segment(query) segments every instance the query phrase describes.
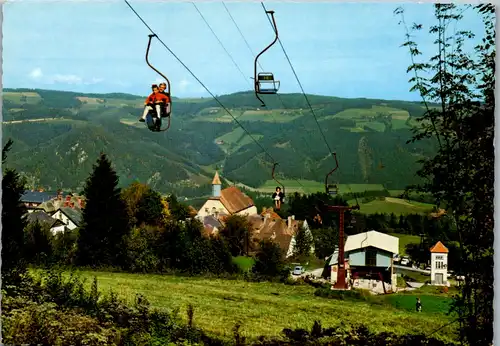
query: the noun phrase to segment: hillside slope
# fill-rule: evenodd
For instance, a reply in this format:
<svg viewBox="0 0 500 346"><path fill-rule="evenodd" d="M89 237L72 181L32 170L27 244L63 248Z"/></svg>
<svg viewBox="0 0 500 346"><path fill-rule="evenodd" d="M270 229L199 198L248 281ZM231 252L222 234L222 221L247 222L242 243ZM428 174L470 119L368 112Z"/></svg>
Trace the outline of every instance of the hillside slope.
<svg viewBox="0 0 500 346"><path fill-rule="evenodd" d="M4 143L10 136L15 142L9 162L27 176L31 186L41 185L47 188L81 188L101 150L109 155L124 185L135 179L150 183L163 192L172 191L185 196L203 195L210 191L210 181L216 166L223 168L222 175L233 181L259 188L271 178L271 160L262 150L213 99L174 99L172 125L166 133L152 133L136 120L142 111L144 97L125 94L84 94L49 90L5 89L3 119ZM433 153L435 149L430 142L406 145L416 118L422 114L423 109L418 103L362 99L348 99L311 95L309 99L330 146L338 154L340 169L332 178L342 184L381 184L390 189L399 189L416 181L417 160ZM228 95L221 95L219 99L278 163L277 179L296 179L323 182L326 173L332 169L334 163L318 130L317 125L301 94L281 94L282 104L275 95L266 97L266 110L261 109L252 92L245 92Z"/></svg>

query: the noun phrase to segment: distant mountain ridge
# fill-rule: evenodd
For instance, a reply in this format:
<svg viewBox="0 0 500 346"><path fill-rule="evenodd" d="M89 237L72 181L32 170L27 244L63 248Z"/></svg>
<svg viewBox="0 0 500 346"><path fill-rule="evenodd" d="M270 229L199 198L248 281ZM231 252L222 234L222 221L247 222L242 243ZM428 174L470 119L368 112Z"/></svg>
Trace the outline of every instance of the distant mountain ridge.
<svg viewBox="0 0 500 346"><path fill-rule="evenodd" d="M256 188L263 187L271 178L272 162L249 136L213 98L173 99L172 127L165 133L152 133L136 120L142 113L144 96L119 93L98 94L34 89L5 89L3 93L3 125L4 143L10 136L15 142L8 162L26 176L31 185L52 188L80 189L100 152L106 152L115 165L123 185L135 180L147 182L162 192L173 192L185 196L198 196L210 193L210 182L216 167L220 167L222 177ZM398 189L416 181L415 172L419 166L416 161L435 152L435 145L429 141L407 145L416 118L423 114L424 108L417 102L358 99L345 99L327 96L307 95L329 144L339 154L340 170L331 178L342 184L381 184L390 189ZM262 109L253 92L239 92L217 97L225 106L279 164L277 174L278 179L294 179L321 183L334 164L303 95L299 94L286 94L265 96L266 108Z"/></svg>

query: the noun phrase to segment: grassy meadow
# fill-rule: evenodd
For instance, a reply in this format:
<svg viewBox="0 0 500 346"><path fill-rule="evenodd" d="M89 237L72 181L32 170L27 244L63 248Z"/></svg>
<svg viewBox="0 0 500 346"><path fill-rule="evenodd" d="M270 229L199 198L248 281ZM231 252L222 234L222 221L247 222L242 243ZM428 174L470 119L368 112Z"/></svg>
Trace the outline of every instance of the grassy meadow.
<svg viewBox="0 0 500 346"><path fill-rule="evenodd" d="M297 180L281 179L277 178L285 187L287 193L292 193L296 192L303 193L309 193L324 192L325 188L324 183L315 181L298 179ZM358 193L366 191L380 191L384 190L384 186L381 184L339 184L339 194L354 193ZM276 180L268 180L256 190L265 193L274 192L277 185Z"/></svg>
<svg viewBox="0 0 500 346"><path fill-rule="evenodd" d="M360 203L360 212L364 214L385 213L389 214L393 213L397 216L415 213L420 214L426 214L432 211L433 205L425 203L410 200L406 200L392 197L387 197L383 199L385 200L376 199L367 203ZM347 201L350 204L355 204L355 199Z"/></svg>
<svg viewBox="0 0 500 346"><path fill-rule="evenodd" d="M416 235L412 235L396 233L390 233L388 234L399 238L399 254L402 256L406 255L405 249L408 244L420 244L420 237Z"/></svg>
<svg viewBox="0 0 500 346"><path fill-rule="evenodd" d="M439 326L449 323L450 317L446 315L446 307L450 298L444 297L421 295L424 311L418 314L413 311L410 303L416 299L411 294L375 297L372 302L364 301L333 300L314 296L315 289L308 285L288 285L273 283L252 283L241 280L215 279L166 275L159 275L80 271L76 273L86 279L89 286L94 276L98 278L99 291L108 292L110 288L129 303L133 303L136 294L143 294L150 302L153 307L161 309L180 309L182 317L187 320L185 311L189 303L194 306L194 323L212 334L230 338L232 334L231 329L237 321L242 323L242 335L253 339L261 335L270 336L280 335L283 328L310 328L315 320L320 320L324 327L334 326L340 323L364 323L373 331L390 331L401 334L412 333L428 333ZM436 337L446 340L454 340L456 335L453 325L443 328Z"/></svg>

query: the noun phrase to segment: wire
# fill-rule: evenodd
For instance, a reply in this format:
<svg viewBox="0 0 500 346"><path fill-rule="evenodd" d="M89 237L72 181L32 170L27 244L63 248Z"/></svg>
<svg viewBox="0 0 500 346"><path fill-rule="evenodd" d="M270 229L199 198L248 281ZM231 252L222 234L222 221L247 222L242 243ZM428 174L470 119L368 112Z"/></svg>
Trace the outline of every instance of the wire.
<svg viewBox="0 0 500 346"><path fill-rule="evenodd" d="M305 99L310 109L318 128L323 139L328 149L329 154L333 156L333 151L330 146L322 129L317 119L317 117L304 89L287 53L282 43L280 38L278 36L278 41L288 62L297 81L301 89ZM266 16L270 24L274 31L276 31L271 20L267 14L267 10L263 2L260 2L266 14ZM352 190L349 184L348 187L352 194Z"/></svg>
<svg viewBox="0 0 500 346"><path fill-rule="evenodd" d="M124 0L125 2L134 13L148 29L150 32L156 36L158 40L183 66L202 86L213 98L233 119L246 133L262 150L269 157L274 164L276 161L262 145L247 131L244 127L233 115L209 89L205 85L182 61L160 38L148 24L144 20L130 4L127 0ZM293 179L298 182L300 186L304 187L297 179Z"/></svg>
<svg viewBox="0 0 500 346"><path fill-rule="evenodd" d="M235 61L232 56L225 47L212 28L203 15L194 2L192 2L193 5L204 21L212 33L215 37L226 53L230 58L240 73L243 77L245 81L251 85L249 81L238 65Z"/></svg>
<svg viewBox="0 0 500 346"><path fill-rule="evenodd" d="M225 4L226 3L222 2L226 10L234 24L238 30L240 34L247 46L249 50L253 57L254 59L255 57L255 53L254 53L245 37L228 8ZM278 98L285 112L289 111L288 107L284 104L284 102L281 97L278 93L276 95ZM273 114L271 112L271 116L273 119L275 124L279 127L282 132L283 129L283 125L277 121ZM258 60L257 63L261 70L263 71L264 69ZM310 143L306 140L305 139L306 144L310 149Z"/></svg>
<svg viewBox="0 0 500 346"><path fill-rule="evenodd" d="M255 58L255 55L252 50L248 42L237 24L224 2L221 3L224 5L224 6L231 19L236 27L240 34L247 46L253 57L254 56ZM264 70L259 61L258 64L262 71Z"/></svg>
<svg viewBox="0 0 500 346"><path fill-rule="evenodd" d="M278 41L284 53L299 85L313 116L327 147L331 155L333 152L328 143L320 125L317 119L316 115L308 98L296 73L294 68L288 56L280 39L279 37ZM266 16L270 24L273 28L273 32L275 29L270 18L269 17L267 13L267 10L264 5L262 1L261 4L263 8L266 13Z"/></svg>
<svg viewBox="0 0 500 346"><path fill-rule="evenodd" d="M255 54L249 44L244 35L240 29L236 21L229 10L229 9L225 4L223 1L222 3L233 23L236 27L246 45L253 57L254 58L255 58ZM271 117L273 118L274 122L280 129L280 130L284 130L282 124L278 122L272 112L271 113ZM288 108L287 108L279 94L276 94L285 111L288 111ZM259 61L257 63L260 68L262 71L264 70L262 66ZM303 187L303 186L297 179L296 181ZM241 117L244 113L237 117L237 118ZM310 148L308 141L307 143Z"/></svg>

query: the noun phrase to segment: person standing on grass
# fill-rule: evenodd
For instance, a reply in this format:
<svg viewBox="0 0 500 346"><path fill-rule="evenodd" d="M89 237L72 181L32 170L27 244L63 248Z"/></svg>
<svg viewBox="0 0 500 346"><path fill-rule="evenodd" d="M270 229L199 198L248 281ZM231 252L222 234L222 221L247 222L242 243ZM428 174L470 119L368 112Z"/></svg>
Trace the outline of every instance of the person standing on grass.
<svg viewBox="0 0 500 346"><path fill-rule="evenodd" d="M421 301L419 297L417 297L416 300L416 310L417 312L421 312L422 310L422 306Z"/></svg>

